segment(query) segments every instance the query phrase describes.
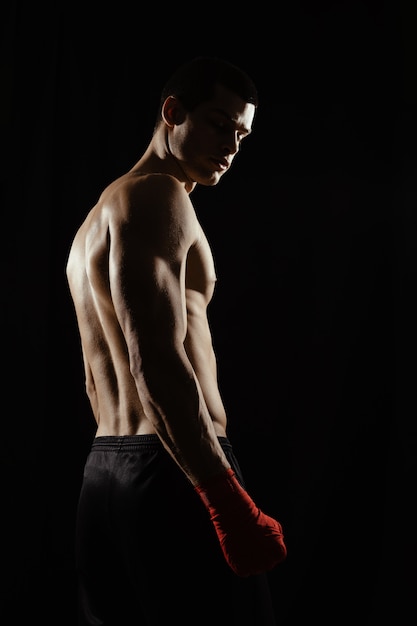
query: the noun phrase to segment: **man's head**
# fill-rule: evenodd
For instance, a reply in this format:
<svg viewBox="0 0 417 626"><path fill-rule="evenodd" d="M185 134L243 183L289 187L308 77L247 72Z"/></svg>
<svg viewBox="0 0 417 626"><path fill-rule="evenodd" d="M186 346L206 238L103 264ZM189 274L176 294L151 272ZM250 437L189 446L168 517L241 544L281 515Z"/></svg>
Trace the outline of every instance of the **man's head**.
<svg viewBox="0 0 417 626"><path fill-rule="evenodd" d="M167 153L174 159L191 186L197 183L210 186L215 185L230 167L243 141L251 132L258 101L257 91L252 81L245 72L228 62L215 58L199 57L177 69L162 91L160 110L155 132L163 139Z"/></svg>
<svg viewBox="0 0 417 626"><path fill-rule="evenodd" d="M252 103L257 109L258 103L258 95L256 87L252 80L245 71L229 62L215 57L206 57L200 56L180 66L168 80L162 90L156 124L156 128L161 122L164 103L169 96L174 96L179 99L187 112L191 112L201 103L209 100L213 97L216 85L222 85L234 93L247 103Z"/></svg>

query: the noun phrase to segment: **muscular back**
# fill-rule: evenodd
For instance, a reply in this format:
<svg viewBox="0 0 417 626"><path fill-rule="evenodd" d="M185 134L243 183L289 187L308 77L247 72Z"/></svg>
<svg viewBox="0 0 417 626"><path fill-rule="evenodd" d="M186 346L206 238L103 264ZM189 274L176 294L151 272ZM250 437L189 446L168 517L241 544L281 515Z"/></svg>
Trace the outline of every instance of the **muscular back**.
<svg viewBox="0 0 417 626"><path fill-rule="evenodd" d="M225 413L218 389L216 367L206 310L212 296L215 282L214 264L208 243L197 220L191 201L182 184L171 176L163 174L140 175L131 172L112 183L104 192L76 234L68 258L67 275L79 327L86 379L86 390L98 426L97 435L118 435L158 433L169 448L182 444L187 430L201 428L224 436L226 425Z"/></svg>

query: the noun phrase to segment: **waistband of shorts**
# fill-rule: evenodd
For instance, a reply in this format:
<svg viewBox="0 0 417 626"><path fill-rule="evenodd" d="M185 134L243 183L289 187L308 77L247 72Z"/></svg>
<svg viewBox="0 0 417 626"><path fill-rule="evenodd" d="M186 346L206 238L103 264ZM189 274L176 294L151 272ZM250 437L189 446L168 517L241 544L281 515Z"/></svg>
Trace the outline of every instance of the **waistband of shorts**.
<svg viewBox="0 0 417 626"><path fill-rule="evenodd" d="M99 436L95 437L90 448L93 450L109 451L128 450L132 451L146 448L158 450L164 449L161 441L157 434L146 434L148 435L103 436ZM228 448L232 448L231 444L227 437L218 436L219 442L224 449Z"/></svg>

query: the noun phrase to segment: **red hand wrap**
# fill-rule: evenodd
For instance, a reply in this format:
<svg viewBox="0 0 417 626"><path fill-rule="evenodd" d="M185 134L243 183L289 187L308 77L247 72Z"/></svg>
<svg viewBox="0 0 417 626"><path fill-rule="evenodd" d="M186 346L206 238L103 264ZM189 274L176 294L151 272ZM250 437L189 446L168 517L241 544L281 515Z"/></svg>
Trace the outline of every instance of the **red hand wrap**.
<svg viewBox="0 0 417 626"><path fill-rule="evenodd" d="M195 490L200 496L210 514L210 518L214 526L225 558L228 564L237 575L244 577L269 570L284 560L287 554L281 524L274 519L264 514L255 504L248 494L239 483L233 470L229 468L226 473L216 477L203 485L195 485Z"/></svg>

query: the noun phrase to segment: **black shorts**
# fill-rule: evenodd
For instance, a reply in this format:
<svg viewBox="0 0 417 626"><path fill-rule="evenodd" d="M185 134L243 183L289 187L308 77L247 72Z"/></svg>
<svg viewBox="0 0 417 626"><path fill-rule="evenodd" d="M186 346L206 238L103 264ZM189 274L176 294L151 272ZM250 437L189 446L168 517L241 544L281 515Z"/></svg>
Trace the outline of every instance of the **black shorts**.
<svg viewBox="0 0 417 626"><path fill-rule="evenodd" d="M207 511L187 478L165 450L156 435L117 437L96 437L87 459L79 501L76 534L76 554L79 585L79 626L175 626L275 626L266 574L240 579L227 565ZM229 441L225 438L219 438L222 448L242 484L243 478Z"/></svg>

